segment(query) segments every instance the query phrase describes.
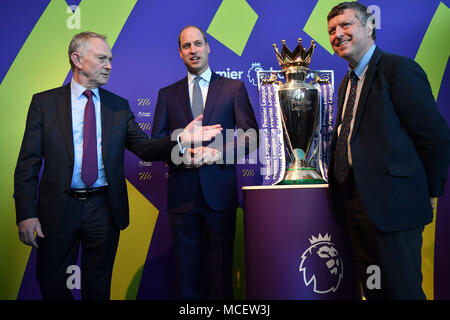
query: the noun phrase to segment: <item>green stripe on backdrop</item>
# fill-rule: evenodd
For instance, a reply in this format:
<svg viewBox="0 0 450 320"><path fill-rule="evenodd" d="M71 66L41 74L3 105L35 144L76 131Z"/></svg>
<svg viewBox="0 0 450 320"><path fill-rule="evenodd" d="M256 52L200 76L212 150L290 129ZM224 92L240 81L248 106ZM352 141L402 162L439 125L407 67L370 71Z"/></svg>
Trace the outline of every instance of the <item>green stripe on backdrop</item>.
<svg viewBox="0 0 450 320"><path fill-rule="evenodd" d="M229 49L238 55L241 56L244 49L247 43L258 18L256 13L245 0L223 0L208 28L207 32Z"/></svg>
<svg viewBox="0 0 450 320"><path fill-rule="evenodd" d="M0 124L2 131L0 138L0 144L3 154L0 168L0 213L0 287L0 299L16 299L31 248L19 243L15 221L15 211L13 199L13 175L25 126L26 116L32 94L61 85L70 70L67 53L68 44L73 35L84 30L91 30L108 36L108 43L112 46L115 42L137 0L120 1L112 3L106 0L83 0L80 4L80 29L69 29L66 23L70 16L66 11L69 5L63 0L52 0L31 32L2 82L0 86Z"/></svg>
<svg viewBox="0 0 450 320"><path fill-rule="evenodd" d="M342 0L319 0L316 5L304 27L303 30L305 32L332 55L335 54L330 44L329 39L328 31L327 18L326 18L328 14L334 6L342 2ZM308 44L303 43L304 46L308 46Z"/></svg>
<svg viewBox="0 0 450 320"><path fill-rule="evenodd" d="M448 41L448 35L450 31L450 9L446 7L441 1L435 13L419 48L415 60L425 71L428 77L435 99L437 100L438 95L450 53L450 41Z"/></svg>
<svg viewBox="0 0 450 320"><path fill-rule="evenodd" d="M450 52L450 43L448 40L448 33L450 30L450 10L441 1L430 23L426 33L418 50L415 60L425 71L429 80L435 100L437 99ZM435 208L433 222L426 226L423 235L422 258L423 289L428 300L434 299L434 283L435 239L436 217L437 212Z"/></svg>

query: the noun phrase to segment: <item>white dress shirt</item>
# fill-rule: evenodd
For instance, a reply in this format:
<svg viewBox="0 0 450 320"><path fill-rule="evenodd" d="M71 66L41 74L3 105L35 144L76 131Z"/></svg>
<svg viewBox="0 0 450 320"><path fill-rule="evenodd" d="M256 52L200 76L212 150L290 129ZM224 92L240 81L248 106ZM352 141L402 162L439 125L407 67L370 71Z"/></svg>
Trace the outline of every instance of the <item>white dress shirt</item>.
<svg viewBox="0 0 450 320"><path fill-rule="evenodd" d="M202 78L199 82L199 85L202 93L203 105L203 110L205 107L205 105L207 97L209 86L210 81L212 74L212 70L208 67L206 71L205 71L199 76ZM197 76L192 74L188 71L188 83L189 91L190 103L192 107L192 103L193 89L195 80L194 80Z"/></svg>
<svg viewBox="0 0 450 320"><path fill-rule="evenodd" d="M199 80L199 85L202 93L203 109L204 110L208 92L210 80L212 75L212 70L208 67L206 71L205 71L199 76L203 79ZM187 76L188 82L188 86L189 96L191 108L192 110L192 105L193 89L195 81L196 75L192 75L189 71ZM183 155L187 148L182 146L180 140L180 133L177 137L178 144L181 154L182 152Z"/></svg>
<svg viewBox="0 0 450 320"><path fill-rule="evenodd" d="M71 184L71 188L87 188L81 177L81 173L83 152L83 141L84 119L84 112L86 104L88 100L84 94L85 88L72 79L71 84L71 109L74 149L74 166ZM101 124L101 118L100 97L98 88L90 89L93 93L92 97L95 108L96 123L97 143L98 178L92 186L93 188L107 185L102 155Z"/></svg>
<svg viewBox="0 0 450 320"><path fill-rule="evenodd" d="M348 139L348 159L350 167L352 167L352 158L351 154L350 141L352 134L356 114L361 93L362 87L363 87L366 73L371 58L376 47L375 43L372 46L361 59L354 69L349 68L349 75L353 70L359 79L357 83L357 88L353 110L353 114L350 126L349 138ZM341 116L343 121L346 108L347 102L351 87L351 80L349 76L343 108ZM340 134L340 130L342 125L342 122L338 128L338 134Z"/></svg>

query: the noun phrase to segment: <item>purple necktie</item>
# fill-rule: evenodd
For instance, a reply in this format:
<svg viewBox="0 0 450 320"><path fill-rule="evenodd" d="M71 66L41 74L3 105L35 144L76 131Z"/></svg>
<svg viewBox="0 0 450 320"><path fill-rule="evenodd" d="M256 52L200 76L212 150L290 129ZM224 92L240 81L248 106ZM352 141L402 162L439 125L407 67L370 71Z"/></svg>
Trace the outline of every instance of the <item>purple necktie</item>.
<svg viewBox="0 0 450 320"><path fill-rule="evenodd" d="M334 175L338 182L342 184L349 172L348 151L348 137L349 137L351 121L353 117L353 111L355 102L357 87L357 83L358 79L353 70L350 74L351 86L341 127L336 146L334 157Z"/></svg>
<svg viewBox="0 0 450 320"><path fill-rule="evenodd" d="M96 123L95 108L92 97L93 93L91 90L87 90L83 93L88 99L85 107L84 120L83 143L83 153L81 175L82 180L84 181L87 187L93 186L98 177L97 147L96 127Z"/></svg>

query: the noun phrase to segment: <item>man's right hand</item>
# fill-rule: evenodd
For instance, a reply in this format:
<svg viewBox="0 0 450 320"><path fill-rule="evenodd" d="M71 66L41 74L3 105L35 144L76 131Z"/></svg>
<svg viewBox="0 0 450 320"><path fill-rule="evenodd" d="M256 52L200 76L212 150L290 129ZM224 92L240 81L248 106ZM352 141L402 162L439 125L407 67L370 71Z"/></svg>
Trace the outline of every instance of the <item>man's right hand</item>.
<svg viewBox="0 0 450 320"><path fill-rule="evenodd" d="M38 246L36 241L35 234L36 233L38 237L44 238L44 235L42 231L40 223L38 219L39 218L30 218L19 222L18 226L19 236L20 239L24 244L32 246L36 248L38 248Z"/></svg>
<svg viewBox="0 0 450 320"><path fill-rule="evenodd" d="M185 127L180 136L180 141L183 147L189 147L193 144L200 144L205 141L209 141L221 133L223 129L220 124L218 124L207 126L202 126L203 115L201 114L192 121Z"/></svg>

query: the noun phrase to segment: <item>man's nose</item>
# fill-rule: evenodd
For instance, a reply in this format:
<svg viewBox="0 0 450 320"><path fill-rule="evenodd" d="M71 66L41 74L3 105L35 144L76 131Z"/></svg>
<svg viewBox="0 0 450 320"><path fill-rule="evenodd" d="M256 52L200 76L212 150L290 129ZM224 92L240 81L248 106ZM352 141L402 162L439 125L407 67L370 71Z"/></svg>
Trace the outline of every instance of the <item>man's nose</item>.
<svg viewBox="0 0 450 320"><path fill-rule="evenodd" d="M112 69L112 64L110 60L108 60L108 61L104 67L105 69L110 70Z"/></svg>
<svg viewBox="0 0 450 320"><path fill-rule="evenodd" d="M342 28L339 26L337 26L335 30L335 35L338 39L339 38L343 37L344 33Z"/></svg>

